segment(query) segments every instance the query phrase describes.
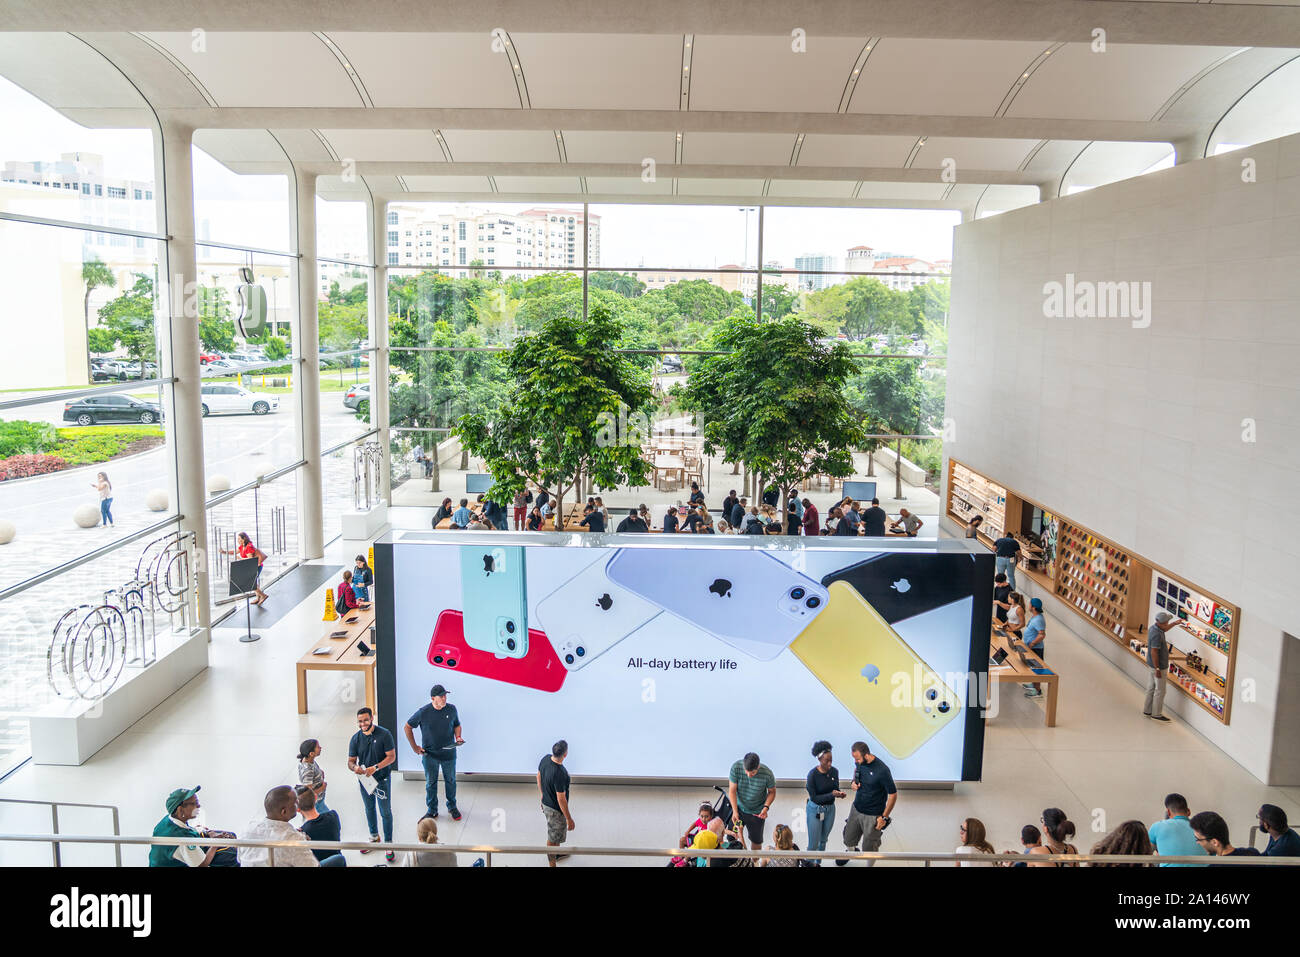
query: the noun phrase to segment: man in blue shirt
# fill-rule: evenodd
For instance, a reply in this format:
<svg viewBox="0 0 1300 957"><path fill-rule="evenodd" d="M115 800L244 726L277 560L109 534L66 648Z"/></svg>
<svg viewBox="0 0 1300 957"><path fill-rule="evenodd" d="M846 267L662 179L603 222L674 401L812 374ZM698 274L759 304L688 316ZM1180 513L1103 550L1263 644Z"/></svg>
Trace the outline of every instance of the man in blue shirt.
<svg viewBox="0 0 1300 957"><path fill-rule="evenodd" d="M463 818L456 805L456 746L464 743L457 709L447 702L447 690L440 684L435 684L430 691L430 704L422 706L407 720L403 730L412 750L421 757L426 779L426 797L427 815L435 819L438 815L437 789L439 770L443 773L445 793L448 810L454 821ZM422 733L420 745L415 742L413 730L418 727Z"/></svg>
<svg viewBox="0 0 1300 957"><path fill-rule="evenodd" d="M1263 804L1257 814L1261 829L1269 835L1269 841L1264 852L1264 856L1300 857L1300 837L1295 830L1289 828L1287 815L1282 808L1269 804Z"/></svg>
<svg viewBox="0 0 1300 957"><path fill-rule="evenodd" d="M1031 599L1030 606L1033 613L1023 630L1022 639L1027 649L1041 660L1045 660L1045 631L1046 625L1045 618L1042 612L1043 606L1041 599L1036 597ZM1026 696L1033 697L1042 695L1041 688L1038 683L1034 683L1025 690Z"/></svg>
<svg viewBox="0 0 1300 957"><path fill-rule="evenodd" d="M463 529L467 527L472 519L472 514L468 508L468 498L461 498L459 507L451 517L451 524L455 526Z"/></svg>
<svg viewBox="0 0 1300 957"><path fill-rule="evenodd" d="M1164 800L1165 814L1164 819L1153 823L1149 829L1148 836L1158 855L1171 856L1202 856L1207 853L1197 842L1189 821L1190 811L1186 800L1180 793L1170 793ZM1196 866L1189 864L1172 863L1159 865L1165 867Z"/></svg>

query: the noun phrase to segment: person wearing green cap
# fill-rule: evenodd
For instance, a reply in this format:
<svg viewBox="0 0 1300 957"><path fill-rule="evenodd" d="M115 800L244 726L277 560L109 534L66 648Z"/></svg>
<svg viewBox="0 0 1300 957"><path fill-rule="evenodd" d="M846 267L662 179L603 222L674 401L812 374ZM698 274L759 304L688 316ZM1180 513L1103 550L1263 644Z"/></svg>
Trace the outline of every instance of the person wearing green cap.
<svg viewBox="0 0 1300 957"><path fill-rule="evenodd" d="M190 823L200 808L197 796L200 787L174 789L168 796L165 803L167 813L154 828L152 834L156 837L187 838L202 838L235 837L227 832L213 832ZM189 845L152 845L149 854L149 867L195 867L222 866L223 861L215 860L221 851L215 845L205 848L197 844Z"/></svg>

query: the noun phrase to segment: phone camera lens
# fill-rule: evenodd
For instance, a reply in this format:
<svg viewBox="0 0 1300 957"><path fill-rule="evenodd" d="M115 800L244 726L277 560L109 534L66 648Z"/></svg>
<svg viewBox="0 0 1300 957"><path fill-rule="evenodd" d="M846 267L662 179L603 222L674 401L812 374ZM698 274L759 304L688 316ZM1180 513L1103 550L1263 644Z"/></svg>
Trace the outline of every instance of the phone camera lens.
<svg viewBox="0 0 1300 957"><path fill-rule="evenodd" d="M811 609L815 609L819 607L821 603L821 599L816 596L810 596L805 603L807 608Z"/></svg>
<svg viewBox="0 0 1300 957"><path fill-rule="evenodd" d="M512 651L516 649L516 641L512 638L508 638L506 641L506 646L508 650Z"/></svg>
<svg viewBox="0 0 1300 957"><path fill-rule="evenodd" d="M434 655L434 664L442 664L444 660L442 655Z"/></svg>
<svg viewBox="0 0 1300 957"><path fill-rule="evenodd" d="M453 658L448 658L447 661L448 666L454 668L457 664L457 659Z"/></svg>
<svg viewBox="0 0 1300 957"><path fill-rule="evenodd" d="M791 589L790 594L791 598L796 601L803 600L805 593L805 589L797 586Z"/></svg>
<svg viewBox="0 0 1300 957"><path fill-rule="evenodd" d="M937 699L937 690L932 688L926 691L926 696L927 700L933 701Z"/></svg>
<svg viewBox="0 0 1300 957"><path fill-rule="evenodd" d="M943 714L947 713L952 709L948 702L944 701L938 705L938 711Z"/></svg>
<svg viewBox="0 0 1300 957"><path fill-rule="evenodd" d="M513 621L506 621L506 628L507 632L513 634L515 631L515 625Z"/></svg>
<svg viewBox="0 0 1300 957"><path fill-rule="evenodd" d="M575 660L574 656L571 654L565 654L565 660L567 664L573 664Z"/></svg>
<svg viewBox="0 0 1300 957"><path fill-rule="evenodd" d="M576 649L576 654L580 657L585 656L585 648L582 646L578 646Z"/></svg>

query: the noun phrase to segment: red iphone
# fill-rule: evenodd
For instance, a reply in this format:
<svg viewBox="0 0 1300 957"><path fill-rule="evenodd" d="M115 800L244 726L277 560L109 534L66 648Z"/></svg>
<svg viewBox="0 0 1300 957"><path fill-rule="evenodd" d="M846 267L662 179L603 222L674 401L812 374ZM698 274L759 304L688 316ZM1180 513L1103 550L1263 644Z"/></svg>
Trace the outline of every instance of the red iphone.
<svg viewBox="0 0 1300 957"><path fill-rule="evenodd" d="M530 628L528 632L528 652L523 658L499 658L495 654L470 647L464 639L462 612L446 608L438 617L426 659L431 665L548 692L558 691L563 684L568 672L562 664L544 633Z"/></svg>

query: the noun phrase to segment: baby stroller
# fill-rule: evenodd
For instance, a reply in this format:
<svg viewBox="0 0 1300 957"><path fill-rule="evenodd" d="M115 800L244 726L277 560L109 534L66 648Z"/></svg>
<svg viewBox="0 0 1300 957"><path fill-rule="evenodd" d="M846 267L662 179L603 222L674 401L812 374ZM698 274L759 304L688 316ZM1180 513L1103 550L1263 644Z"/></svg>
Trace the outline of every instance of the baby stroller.
<svg viewBox="0 0 1300 957"><path fill-rule="evenodd" d="M725 828L730 829L732 823L733 813L728 794L727 788L715 785L713 789L720 794L712 806L715 817L721 820ZM684 856L676 856L671 858L667 866L672 867L683 867L704 866L708 865L708 859ZM725 837L720 847L728 846Z"/></svg>

